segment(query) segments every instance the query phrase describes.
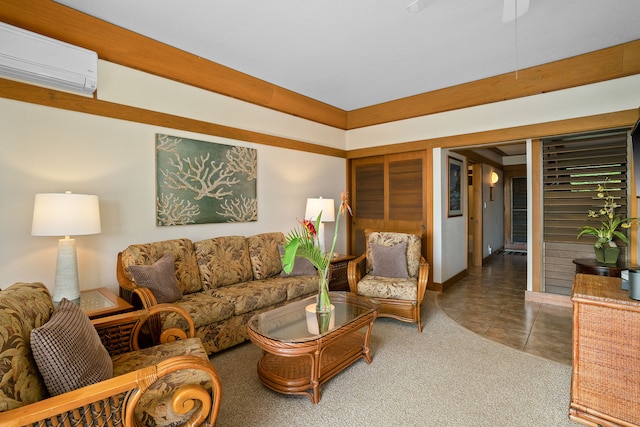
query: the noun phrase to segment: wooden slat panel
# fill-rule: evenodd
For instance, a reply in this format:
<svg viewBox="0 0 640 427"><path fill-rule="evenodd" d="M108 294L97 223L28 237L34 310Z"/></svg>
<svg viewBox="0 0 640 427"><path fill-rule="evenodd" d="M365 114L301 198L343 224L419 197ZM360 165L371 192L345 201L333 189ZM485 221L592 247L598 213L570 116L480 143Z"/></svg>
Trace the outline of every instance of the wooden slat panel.
<svg viewBox="0 0 640 427"><path fill-rule="evenodd" d="M618 130L593 135L570 137L559 140L543 141L543 159L544 235L545 241L574 241L581 226L587 225L600 226L600 220L587 217L589 210L597 211L603 207L603 201L596 196L597 185L606 182L610 192L620 206L615 212L626 218L627 210L626 202L627 192L627 132ZM624 242L618 242L621 246Z"/></svg>
<svg viewBox="0 0 640 427"><path fill-rule="evenodd" d="M422 159L417 159L389 162L389 220L421 221L423 217L422 178Z"/></svg>
<svg viewBox="0 0 640 427"><path fill-rule="evenodd" d="M354 209L354 213L358 218L379 219L384 219L384 163L374 163L374 164L355 165L355 181L356 185L355 190Z"/></svg>

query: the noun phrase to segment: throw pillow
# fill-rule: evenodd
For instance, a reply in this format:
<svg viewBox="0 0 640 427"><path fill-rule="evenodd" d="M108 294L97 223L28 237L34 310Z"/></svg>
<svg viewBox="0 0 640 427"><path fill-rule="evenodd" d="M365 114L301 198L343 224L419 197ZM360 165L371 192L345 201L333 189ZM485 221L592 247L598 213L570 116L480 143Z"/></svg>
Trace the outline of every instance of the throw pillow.
<svg viewBox="0 0 640 427"><path fill-rule="evenodd" d="M76 304L64 298L58 305L47 323L37 328L32 329L30 336L32 354L49 392L53 396L61 394L111 378L113 374L113 365L109 354L103 345L99 336L88 317Z"/></svg>
<svg viewBox="0 0 640 427"><path fill-rule="evenodd" d="M385 246L374 244L371 246L373 270L372 274L375 276L398 278L408 278L406 251L407 243L403 242L392 246Z"/></svg>
<svg viewBox="0 0 640 427"><path fill-rule="evenodd" d="M181 298L183 294L176 279L174 263L174 257L172 253L167 253L152 265L132 265L128 267L135 280L136 284L150 289L158 303L171 303Z"/></svg>
<svg viewBox="0 0 640 427"><path fill-rule="evenodd" d="M316 275L316 270L312 263L308 259L301 257L296 257L292 271L288 275L284 270L280 274L281 277L299 276L306 275ZM284 248L282 245L278 245L278 248L281 259L284 254Z"/></svg>

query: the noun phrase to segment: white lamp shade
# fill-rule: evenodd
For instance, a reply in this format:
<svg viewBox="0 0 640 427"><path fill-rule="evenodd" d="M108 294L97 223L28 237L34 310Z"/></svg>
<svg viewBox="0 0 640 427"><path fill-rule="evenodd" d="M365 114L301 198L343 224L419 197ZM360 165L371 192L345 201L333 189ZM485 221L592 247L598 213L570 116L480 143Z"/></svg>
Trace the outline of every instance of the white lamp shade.
<svg viewBox="0 0 640 427"><path fill-rule="evenodd" d="M307 201L305 215L305 219L315 221L320 213L322 213L321 222L331 222L335 221L334 203L334 199L326 199L319 197L321 198L308 198Z"/></svg>
<svg viewBox="0 0 640 427"><path fill-rule="evenodd" d="M45 193L36 194L34 208L31 234L35 236L63 236L97 234L101 232L101 228L98 196L92 195L65 193Z"/></svg>

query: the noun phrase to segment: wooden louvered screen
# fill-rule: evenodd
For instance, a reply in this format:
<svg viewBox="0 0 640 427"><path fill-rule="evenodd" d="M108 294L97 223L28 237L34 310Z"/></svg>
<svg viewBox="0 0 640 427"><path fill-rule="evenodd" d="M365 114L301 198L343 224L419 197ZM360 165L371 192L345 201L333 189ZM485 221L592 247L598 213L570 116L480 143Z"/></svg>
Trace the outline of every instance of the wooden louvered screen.
<svg viewBox="0 0 640 427"><path fill-rule="evenodd" d="M354 255L361 255L365 250L364 230L368 228L376 230L407 231L424 230L427 218L424 195L426 191L425 151L369 157L352 160L351 167L352 183L351 187L352 195L351 204L353 211L351 237L351 250ZM426 239L423 243L423 253L426 253Z"/></svg>
<svg viewBox="0 0 640 427"><path fill-rule="evenodd" d="M569 295L575 272L575 266L571 261L576 258L595 257L592 249L596 237L585 236L578 240L576 238L580 227L587 224L599 226L599 221L588 218L587 214L589 210L599 210L603 205L602 200L597 198L597 185L606 182L608 188L620 206L617 211L623 218L627 215L627 131L618 131L605 134L543 141L543 178L545 266L545 292ZM624 242L617 242L619 246L623 246Z"/></svg>

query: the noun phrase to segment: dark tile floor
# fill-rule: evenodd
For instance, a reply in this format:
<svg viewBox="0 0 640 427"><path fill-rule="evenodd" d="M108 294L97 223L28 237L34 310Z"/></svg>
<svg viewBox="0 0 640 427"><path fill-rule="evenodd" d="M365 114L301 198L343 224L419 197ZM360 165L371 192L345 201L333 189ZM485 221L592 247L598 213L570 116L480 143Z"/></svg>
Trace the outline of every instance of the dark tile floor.
<svg viewBox="0 0 640 427"><path fill-rule="evenodd" d="M487 338L519 350L562 363L571 365L572 312L571 308L525 301L526 281L526 256L511 254L496 254L482 267L469 267L469 275L437 296L438 306L451 318L468 329Z"/></svg>

